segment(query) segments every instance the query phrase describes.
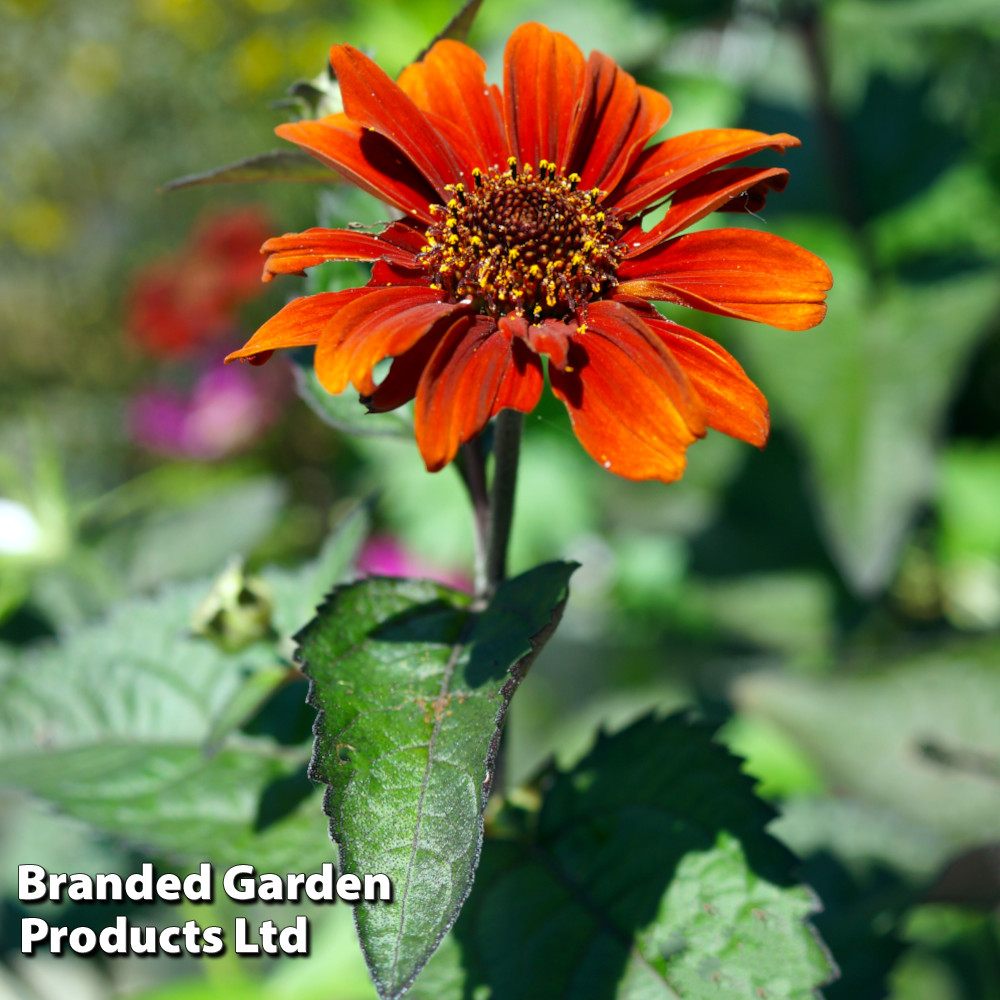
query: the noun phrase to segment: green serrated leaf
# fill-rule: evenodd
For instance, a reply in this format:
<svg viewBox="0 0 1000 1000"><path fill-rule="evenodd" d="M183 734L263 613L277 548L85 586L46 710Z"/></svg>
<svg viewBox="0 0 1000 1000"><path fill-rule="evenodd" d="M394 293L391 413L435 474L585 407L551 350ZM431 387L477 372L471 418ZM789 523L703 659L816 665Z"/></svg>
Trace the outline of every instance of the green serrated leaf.
<svg viewBox="0 0 1000 1000"><path fill-rule="evenodd" d="M361 436L410 438L413 434L412 424L396 411L384 413L368 413L359 399L357 393L349 390L336 395L327 392L320 383L310 359L304 361L297 359L293 360L293 370L298 394L324 423L342 432Z"/></svg>
<svg viewBox="0 0 1000 1000"><path fill-rule="evenodd" d="M334 184L339 181L338 175L309 155L297 150L274 150L252 156L234 163L178 178L163 185L161 192L167 192L195 186L219 184L237 184L271 182L302 182Z"/></svg>
<svg viewBox="0 0 1000 1000"><path fill-rule="evenodd" d="M775 813L752 793L752 780L740 772L739 761L712 740L714 728L674 716L662 720L648 715L614 736L604 735L575 769L555 776L537 816L510 809L502 818L507 832L486 841L477 883L448 943L414 985L414 997L430 999L427 982L449 983L447 964L458 987L435 992L433 1000L457 1000L480 990L494 1000L607 998L611 1000L813 1000L817 989L835 975L835 966L806 920L819 909L813 893L790 877L796 860L764 830Z"/></svg>
<svg viewBox="0 0 1000 1000"><path fill-rule="evenodd" d="M502 584L485 611L474 610L467 595L427 581L372 578L338 589L299 638L299 658L312 683L310 701L320 712L311 776L329 785L325 803L332 836L340 846L340 868L346 872L387 874L396 889L393 904L358 905L356 918L363 951L381 997L401 996L453 922L470 889L479 854L485 808L506 708L514 691L559 619L573 565L553 562Z"/></svg>
<svg viewBox="0 0 1000 1000"><path fill-rule="evenodd" d="M28 652L0 679L0 783L38 795L63 812L93 824L114 837L181 862L258 863L265 870L308 870L328 859L329 849L307 803L259 836L252 831L261 793L273 780L293 770L302 761L268 741L237 738L220 722L229 719L229 730L238 720L232 710L261 671L268 671L275 654L261 643L234 656L225 654L211 642L191 636L189 618L208 587L204 581L166 590L156 597L120 603L106 621L82 627L63 636L60 644Z"/></svg>

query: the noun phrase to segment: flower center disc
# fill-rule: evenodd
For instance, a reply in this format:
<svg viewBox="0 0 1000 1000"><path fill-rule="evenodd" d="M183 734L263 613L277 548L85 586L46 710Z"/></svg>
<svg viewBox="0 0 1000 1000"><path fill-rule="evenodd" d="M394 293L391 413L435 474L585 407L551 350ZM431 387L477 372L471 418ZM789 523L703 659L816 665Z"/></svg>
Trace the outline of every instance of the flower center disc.
<svg viewBox="0 0 1000 1000"><path fill-rule="evenodd" d="M598 203L601 190L578 191L579 176L560 174L554 165L541 160L537 171L528 163L520 170L512 157L507 172L474 170L475 186L469 191L460 183L446 188L452 196L446 205L432 206L436 222L427 229L427 244L419 257L431 276L434 287L442 288L455 298L481 299L491 314L519 312L532 321L550 317L565 319L587 301L617 284L615 272L623 254L617 242L622 226L613 213L604 211Z"/></svg>

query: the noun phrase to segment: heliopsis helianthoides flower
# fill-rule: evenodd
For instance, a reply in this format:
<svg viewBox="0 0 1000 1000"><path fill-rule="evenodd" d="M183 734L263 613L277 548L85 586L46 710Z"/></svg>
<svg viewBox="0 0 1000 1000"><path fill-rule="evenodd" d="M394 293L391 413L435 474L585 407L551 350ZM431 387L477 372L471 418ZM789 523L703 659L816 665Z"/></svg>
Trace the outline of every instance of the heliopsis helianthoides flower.
<svg viewBox="0 0 1000 1000"><path fill-rule="evenodd" d="M268 240L265 276L292 274L331 260L371 261L372 277L364 287L297 298L263 326L235 357L261 361L275 348L314 345L318 380L333 394L353 383L371 411L386 411L414 399L415 438L428 470L440 469L503 408L531 412L544 388L543 364L584 448L604 467L626 478L675 480L683 473L686 447L711 427L761 447L768 434L767 402L730 354L710 339L663 317L650 303L661 301L799 331L821 321L831 273L817 256L764 231L724 228L678 234L713 211L755 211L788 180L783 169L725 166L751 153L799 145L791 135L732 129L697 131L647 145L671 114L668 98L641 85L600 52L585 58L571 40L535 23L517 28L506 47L503 90L485 82L482 58L464 44L442 40L395 81L350 45L334 46L330 59L342 92L344 113L281 126L276 130L403 215L377 234L317 228ZM663 220L644 230L643 216L670 201ZM378 385L372 370L387 357L394 360Z"/></svg>

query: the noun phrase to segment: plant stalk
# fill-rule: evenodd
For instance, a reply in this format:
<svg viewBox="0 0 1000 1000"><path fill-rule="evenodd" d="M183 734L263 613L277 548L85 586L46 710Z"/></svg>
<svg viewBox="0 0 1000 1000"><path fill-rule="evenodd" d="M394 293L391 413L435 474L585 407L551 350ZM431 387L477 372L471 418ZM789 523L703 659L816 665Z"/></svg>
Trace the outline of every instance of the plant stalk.
<svg viewBox="0 0 1000 1000"><path fill-rule="evenodd" d="M513 515L521 436L523 425L523 414L506 408L497 415L494 432L494 457L495 461L487 521L485 571L482 590L477 587L477 595L488 598L506 577L507 567L507 553Z"/></svg>
<svg viewBox="0 0 1000 1000"><path fill-rule="evenodd" d="M475 594L480 595L486 593L487 536L488 532L490 501L486 479L484 444L481 435L462 446L460 472L469 494L473 510L475 554L474 561L474 576Z"/></svg>

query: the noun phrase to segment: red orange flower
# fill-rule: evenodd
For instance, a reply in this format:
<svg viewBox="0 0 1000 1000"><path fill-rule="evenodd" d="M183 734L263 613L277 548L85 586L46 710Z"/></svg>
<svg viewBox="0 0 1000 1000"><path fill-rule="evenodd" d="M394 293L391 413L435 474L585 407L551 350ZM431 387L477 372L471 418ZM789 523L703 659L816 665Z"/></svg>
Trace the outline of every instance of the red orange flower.
<svg viewBox="0 0 1000 1000"><path fill-rule="evenodd" d="M372 261L372 279L363 287L295 299L261 328L234 357L262 361L276 348L316 344L314 364L321 383L333 394L353 383L371 410L389 410L415 398L415 437L428 469L440 469L503 408L530 412L542 394L544 356L552 390L565 405L582 446L606 468L627 478L673 480L683 473L686 447L711 427L761 447L770 427L766 401L735 360L714 341L664 318L649 303L653 299L799 331L821 322L831 273L818 257L775 235L735 227L678 234L713 211L755 211L788 180L783 169L726 166L753 152L799 145L794 136L733 129L696 131L646 146L671 115L667 98L641 85L600 52L586 58L568 38L533 23L516 30L506 48L503 90L486 83L481 57L460 42L441 41L395 82L351 46L334 46L330 58L344 97L344 113L281 126L276 131L403 214L376 236L350 230L313 229L268 240L265 276L294 273L330 260ZM644 231L643 216L670 200L663 221ZM372 369L385 358L394 358L385 379L376 386Z"/></svg>

